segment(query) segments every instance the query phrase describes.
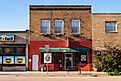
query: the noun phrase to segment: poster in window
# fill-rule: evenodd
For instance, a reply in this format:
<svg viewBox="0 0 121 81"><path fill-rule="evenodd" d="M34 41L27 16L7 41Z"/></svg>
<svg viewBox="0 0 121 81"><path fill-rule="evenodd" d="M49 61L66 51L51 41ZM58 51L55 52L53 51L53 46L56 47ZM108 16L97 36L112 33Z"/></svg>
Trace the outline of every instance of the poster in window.
<svg viewBox="0 0 121 81"><path fill-rule="evenodd" d="M44 53L44 63L52 63L52 54L50 53Z"/></svg>
<svg viewBox="0 0 121 81"><path fill-rule="evenodd" d="M25 56L15 56L15 64L25 64Z"/></svg>
<svg viewBox="0 0 121 81"><path fill-rule="evenodd" d="M14 64L14 56L3 56L3 64Z"/></svg>
<svg viewBox="0 0 121 81"><path fill-rule="evenodd" d="M19 54L25 54L25 48L21 47L17 48L16 49L16 53Z"/></svg>
<svg viewBox="0 0 121 81"><path fill-rule="evenodd" d="M0 56L0 64L2 64L2 56Z"/></svg>
<svg viewBox="0 0 121 81"><path fill-rule="evenodd" d="M4 48L4 53L7 54L13 54L14 52L14 48Z"/></svg>
<svg viewBox="0 0 121 81"><path fill-rule="evenodd" d="M86 57L87 59L86 55L81 55L81 61L86 61Z"/></svg>

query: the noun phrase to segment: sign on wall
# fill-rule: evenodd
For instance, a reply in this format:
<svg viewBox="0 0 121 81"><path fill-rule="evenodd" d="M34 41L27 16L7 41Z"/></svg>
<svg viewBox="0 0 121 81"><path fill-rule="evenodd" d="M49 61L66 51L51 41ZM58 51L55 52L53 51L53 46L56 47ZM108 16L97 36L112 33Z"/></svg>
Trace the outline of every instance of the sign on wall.
<svg viewBox="0 0 121 81"><path fill-rule="evenodd" d="M86 55L81 55L81 61L86 61L87 60L86 57L87 59Z"/></svg>
<svg viewBox="0 0 121 81"><path fill-rule="evenodd" d="M50 53L44 53L44 63L52 63L52 54Z"/></svg>
<svg viewBox="0 0 121 81"><path fill-rule="evenodd" d="M14 41L15 37L14 39L14 34L0 34L0 41Z"/></svg>

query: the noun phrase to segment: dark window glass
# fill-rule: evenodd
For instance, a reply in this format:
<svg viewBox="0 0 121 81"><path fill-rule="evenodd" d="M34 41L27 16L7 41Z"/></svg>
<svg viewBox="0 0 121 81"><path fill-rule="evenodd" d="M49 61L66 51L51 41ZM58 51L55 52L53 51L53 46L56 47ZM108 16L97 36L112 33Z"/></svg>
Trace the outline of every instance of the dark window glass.
<svg viewBox="0 0 121 81"><path fill-rule="evenodd" d="M15 49L12 47L7 47L5 48L4 49L4 55L8 54L7 55L9 54L10 55L15 53Z"/></svg>
<svg viewBox="0 0 121 81"><path fill-rule="evenodd" d="M3 48L0 48L0 55L3 54Z"/></svg>
<svg viewBox="0 0 121 81"><path fill-rule="evenodd" d="M22 55L20 54L25 54L25 48L23 47L14 48L16 49L16 54Z"/></svg>

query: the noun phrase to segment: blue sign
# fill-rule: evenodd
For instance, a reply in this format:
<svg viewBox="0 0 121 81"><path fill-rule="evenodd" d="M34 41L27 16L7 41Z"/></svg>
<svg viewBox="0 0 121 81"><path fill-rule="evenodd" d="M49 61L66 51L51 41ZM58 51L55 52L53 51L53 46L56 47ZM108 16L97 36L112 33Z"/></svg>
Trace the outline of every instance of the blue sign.
<svg viewBox="0 0 121 81"><path fill-rule="evenodd" d="M0 33L0 41L14 41L15 37L14 39L14 34L10 34L12 33L8 34L3 34L1 35Z"/></svg>

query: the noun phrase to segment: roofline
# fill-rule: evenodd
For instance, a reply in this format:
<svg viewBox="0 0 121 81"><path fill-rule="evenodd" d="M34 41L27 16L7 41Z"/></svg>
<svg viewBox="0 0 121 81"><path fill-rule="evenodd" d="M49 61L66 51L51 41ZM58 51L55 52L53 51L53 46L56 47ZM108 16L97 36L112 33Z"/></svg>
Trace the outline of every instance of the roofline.
<svg viewBox="0 0 121 81"><path fill-rule="evenodd" d="M48 6L48 7L52 6L57 7L55 6L63 7L61 6L66 7L91 7L91 5L29 5L31 7L41 7L39 6L43 7L47 7Z"/></svg>
<svg viewBox="0 0 121 81"><path fill-rule="evenodd" d="M94 15L99 15L97 14L102 15L113 14L117 15L121 15L121 13L91 13Z"/></svg>
<svg viewBox="0 0 121 81"><path fill-rule="evenodd" d="M29 32L29 30L25 30L24 32L24 30L20 31L11 31L7 30L9 31L0 31L0 33L24 33Z"/></svg>
<svg viewBox="0 0 121 81"><path fill-rule="evenodd" d="M32 10L91 10L91 5L29 5L31 11Z"/></svg>

